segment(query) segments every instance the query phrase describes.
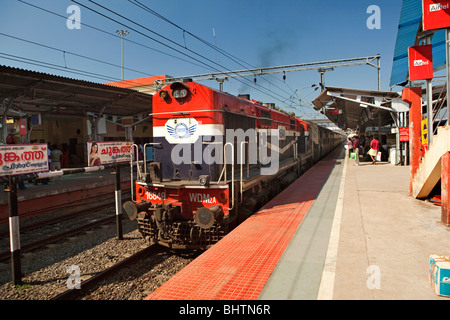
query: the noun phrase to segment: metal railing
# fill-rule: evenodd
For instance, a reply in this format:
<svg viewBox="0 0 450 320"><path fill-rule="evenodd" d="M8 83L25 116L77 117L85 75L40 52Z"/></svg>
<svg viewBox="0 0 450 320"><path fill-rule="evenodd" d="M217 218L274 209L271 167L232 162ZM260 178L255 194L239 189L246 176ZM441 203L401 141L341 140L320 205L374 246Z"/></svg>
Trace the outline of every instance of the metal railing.
<svg viewBox="0 0 450 320"><path fill-rule="evenodd" d="M446 86L443 86L440 93L438 98L435 102L434 106L433 107L433 125L437 120L438 124L439 124L448 118L448 111L446 90ZM432 131L433 136L437 132L437 128L440 126L438 125L435 127L433 127L433 133Z"/></svg>
<svg viewBox="0 0 450 320"><path fill-rule="evenodd" d="M136 165L137 180L142 180L147 174L147 161L153 161L151 160L147 160L147 155L146 148L149 146L161 145L161 143L145 143L143 146L143 160L139 160L139 146L135 144L132 145L131 150L132 155L130 160L131 190L131 200L136 203L136 199L134 197L134 193L133 189L135 185L134 174L133 175L134 169L134 165ZM143 170L143 174L140 165L144 163ZM136 159L134 159L134 155L136 155Z"/></svg>
<svg viewBox="0 0 450 320"><path fill-rule="evenodd" d="M225 143L223 148L224 150L223 154L224 156L224 164L223 169L219 177L218 182L218 184L221 180L223 175L224 177L224 182L228 184L227 175L227 163L226 148L227 146L231 146L231 156L232 160L231 167L232 165L231 176L232 174L231 183L232 192L231 203L231 207L228 208L228 210L232 210L234 207L234 195L235 197L234 188L235 190L234 183L234 147L232 143L230 142L226 142L228 143Z"/></svg>

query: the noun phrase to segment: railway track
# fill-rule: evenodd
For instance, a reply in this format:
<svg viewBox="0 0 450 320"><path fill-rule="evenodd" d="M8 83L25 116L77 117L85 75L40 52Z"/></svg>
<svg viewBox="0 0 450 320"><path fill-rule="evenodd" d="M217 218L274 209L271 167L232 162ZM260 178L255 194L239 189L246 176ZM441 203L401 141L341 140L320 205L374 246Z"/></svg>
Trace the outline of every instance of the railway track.
<svg viewBox="0 0 450 320"><path fill-rule="evenodd" d="M159 245L159 249L148 248L138 231L136 222L124 219L124 240L118 240L114 223L103 224L101 228L71 238L52 245L42 245L28 253L23 253L22 264L23 286L16 287L11 283L9 263L0 263L0 300L21 300L80 299L136 300L141 299L161 285L193 259L191 252L182 257L179 252L171 251ZM77 265L81 269L82 290L76 290L71 293L64 293L67 289L67 281L71 275L67 273L67 267ZM102 281L111 287L100 287L100 293L87 293L83 297L83 293ZM120 285L124 280L111 280L116 274L127 272L132 273L125 276L127 285ZM105 220L115 221L114 209L110 208ZM36 225L29 225L29 232L38 232L40 227L36 229ZM84 233L88 224L78 230ZM128 267L131 263L135 263L132 268ZM45 226L45 221L38 223ZM70 233L75 230L65 230ZM65 223L72 221L68 219Z"/></svg>
<svg viewBox="0 0 450 320"><path fill-rule="evenodd" d="M67 239L67 238L81 233L87 230L98 227L105 224L110 223L115 221L115 216L109 216L111 217L104 218L100 220L95 221L67 231L50 236L44 238L27 244L21 247L22 252L28 252L34 250L52 243ZM4 261L9 260L11 255L10 251L5 251L0 254L0 261Z"/></svg>
<svg viewBox="0 0 450 320"><path fill-rule="evenodd" d="M63 209L59 210L56 214L50 214L55 208L49 206L47 212L40 212L42 217L33 221L29 222L25 225L20 227L21 237L21 247L22 253L34 250L52 243L58 242L89 230L114 222L116 217L112 206L114 203L108 200L103 202L98 196L98 204L94 206L90 206L88 211L85 206L77 209L70 205L66 208L68 213ZM9 230L7 226L3 226L0 236L1 242L4 249L0 249L0 263L10 259L10 251L6 249L6 241L9 240ZM45 235L36 241L43 232ZM55 229L64 231L55 233ZM44 218L47 214L51 218ZM74 225L78 227L71 227ZM40 231L45 229L47 231Z"/></svg>
<svg viewBox="0 0 450 320"><path fill-rule="evenodd" d="M86 295L86 291L92 288L101 281L106 279L117 273L118 271L131 265L142 259L147 255L155 253L160 248L156 245L148 247L121 261L101 272L80 283L79 288L75 287L71 288L64 292L59 294L50 300L73 300L84 295Z"/></svg>
<svg viewBox="0 0 450 320"><path fill-rule="evenodd" d="M31 257L24 259L25 265L22 269L24 275L23 280L26 285L31 287L24 290L18 290L10 283L0 282L0 300L14 299L19 300L25 299L56 300L85 299L132 300L144 298L193 260L199 252L190 252L184 256L180 255L180 251L171 251L164 247L157 254L154 246L146 248L145 242L137 232L137 225L132 226L124 240L116 240L114 228L80 236L69 242L60 241L99 225L114 221L115 217L114 211L111 206L109 217L75 228L66 228L64 232L51 236L46 240L33 241L22 246L22 251L32 250ZM67 289L67 281L71 275L66 272L67 267L73 265L79 266L81 270L81 290L75 289ZM64 220L71 221L68 216L60 217L24 227L21 231L35 233L43 226L47 226L51 223L57 224ZM112 280L119 273L126 273L128 268L130 274L119 280ZM59 245L46 248L49 242L59 241ZM98 284L104 282L102 289L91 289ZM3 253L5 259L10 258L10 251ZM71 214L80 219L81 212ZM133 225L136 221L127 221L128 226ZM104 237L97 241L90 238L94 237ZM32 267L27 266L28 263L34 263ZM2 296L2 292L9 292Z"/></svg>

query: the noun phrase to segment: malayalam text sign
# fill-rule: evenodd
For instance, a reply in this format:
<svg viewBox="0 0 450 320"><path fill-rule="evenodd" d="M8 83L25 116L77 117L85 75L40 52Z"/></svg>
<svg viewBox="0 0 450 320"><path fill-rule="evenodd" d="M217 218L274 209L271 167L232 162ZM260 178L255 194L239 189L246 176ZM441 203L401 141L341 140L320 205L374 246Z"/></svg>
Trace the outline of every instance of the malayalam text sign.
<svg viewBox="0 0 450 320"><path fill-rule="evenodd" d="M132 153L131 153L133 142L125 141L113 141L109 142L87 142L88 160L88 166L97 166L119 162L127 162L131 160Z"/></svg>
<svg viewBox="0 0 450 320"><path fill-rule="evenodd" d="M409 141L409 127L399 127L399 141Z"/></svg>
<svg viewBox="0 0 450 320"><path fill-rule="evenodd" d="M41 172L48 171L48 150L47 144L35 144L25 145L8 144L4 145L0 145L0 176L16 175Z"/></svg>
<svg viewBox="0 0 450 320"><path fill-rule="evenodd" d="M450 0L422 0L423 30L425 31L450 27Z"/></svg>
<svg viewBox="0 0 450 320"><path fill-rule="evenodd" d="M409 69L409 81L432 79L433 77L433 70L432 45L424 45L420 46L408 47Z"/></svg>

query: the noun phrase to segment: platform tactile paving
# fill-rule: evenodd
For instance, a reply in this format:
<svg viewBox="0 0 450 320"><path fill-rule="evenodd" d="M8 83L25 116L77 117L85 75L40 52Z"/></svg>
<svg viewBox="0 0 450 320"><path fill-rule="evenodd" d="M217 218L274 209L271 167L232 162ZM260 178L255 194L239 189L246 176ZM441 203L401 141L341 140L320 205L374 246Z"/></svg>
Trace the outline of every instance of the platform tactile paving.
<svg viewBox="0 0 450 320"><path fill-rule="evenodd" d="M146 299L179 300L253 300L257 299L276 265L319 192L332 169L336 158L331 156L321 161L305 173L286 189L243 223L236 228L214 246L201 255L150 295Z"/></svg>

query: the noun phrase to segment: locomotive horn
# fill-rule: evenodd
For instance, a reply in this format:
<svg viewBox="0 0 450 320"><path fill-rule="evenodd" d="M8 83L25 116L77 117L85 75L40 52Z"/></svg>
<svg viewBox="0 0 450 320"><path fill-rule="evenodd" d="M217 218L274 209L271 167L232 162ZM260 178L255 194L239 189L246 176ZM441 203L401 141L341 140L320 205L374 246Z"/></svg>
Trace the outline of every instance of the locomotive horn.
<svg viewBox="0 0 450 320"><path fill-rule="evenodd" d="M141 202L137 204L132 201L127 201L123 204L123 208L128 218L132 221L136 219L137 217L138 212L145 211L151 206L151 202Z"/></svg>

